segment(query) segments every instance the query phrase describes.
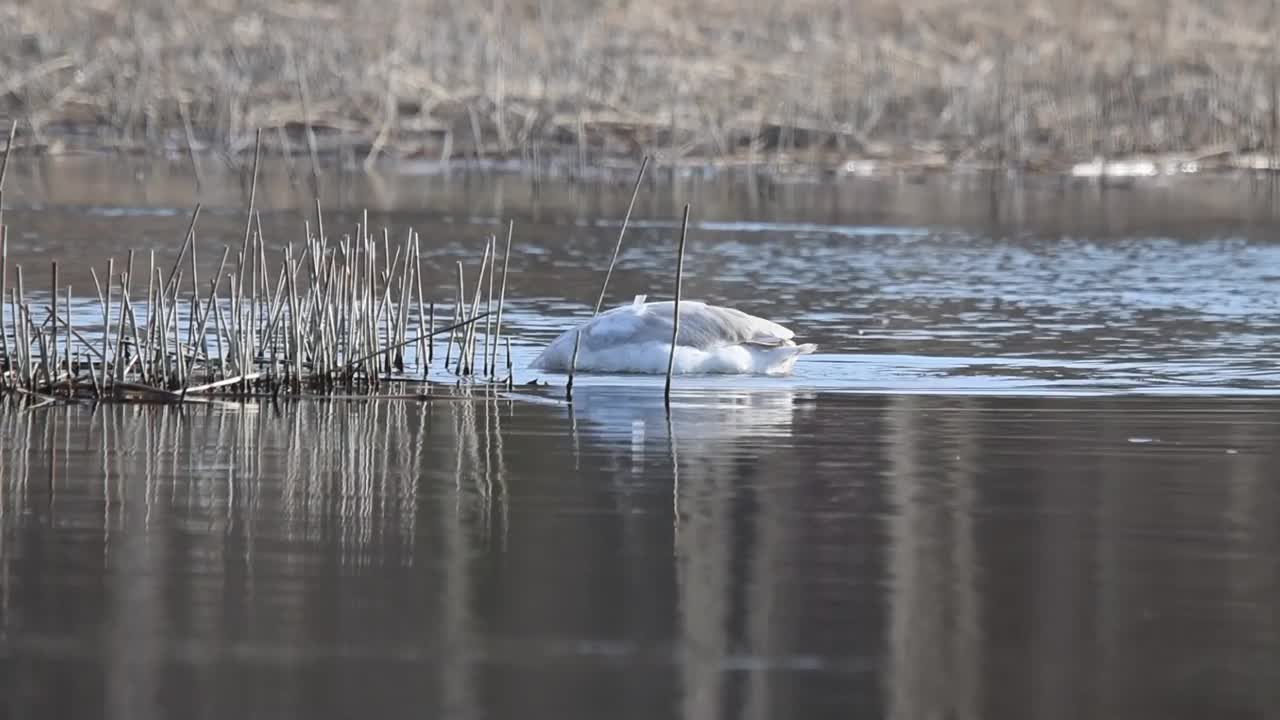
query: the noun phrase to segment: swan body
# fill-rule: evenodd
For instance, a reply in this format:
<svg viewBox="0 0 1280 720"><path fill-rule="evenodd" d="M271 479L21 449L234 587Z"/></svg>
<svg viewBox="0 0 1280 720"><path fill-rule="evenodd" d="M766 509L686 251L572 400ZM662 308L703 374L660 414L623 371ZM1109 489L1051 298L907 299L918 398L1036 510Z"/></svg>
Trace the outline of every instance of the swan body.
<svg viewBox="0 0 1280 720"><path fill-rule="evenodd" d="M795 344L792 331L778 324L734 309L715 306L696 301L681 301L680 306L680 323L673 368L675 374L697 374L701 373L785 375L791 372L799 356L815 352L816 344ZM554 371L567 371L572 361L576 334L580 334L576 371L588 372L666 374L672 339L673 303L669 301L648 303L642 294L632 304L607 311L562 334L549 344L531 364L530 368Z"/></svg>

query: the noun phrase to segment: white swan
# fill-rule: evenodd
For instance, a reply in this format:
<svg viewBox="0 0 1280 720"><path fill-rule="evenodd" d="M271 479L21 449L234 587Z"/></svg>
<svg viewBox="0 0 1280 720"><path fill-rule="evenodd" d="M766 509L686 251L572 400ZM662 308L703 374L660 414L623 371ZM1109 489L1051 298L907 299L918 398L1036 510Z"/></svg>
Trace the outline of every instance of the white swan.
<svg viewBox="0 0 1280 720"><path fill-rule="evenodd" d="M816 344L795 344L792 331L773 322L733 309L709 305L696 301L681 301L680 306L680 325L673 370L677 374L707 373L784 375L790 373L798 357L816 351ZM647 303L645 295L638 295L632 304L607 311L564 333L550 343L531 364L531 368L552 371L567 371L572 360L576 332L581 334L576 371L589 372L666 374L671 346L673 310L671 301Z"/></svg>

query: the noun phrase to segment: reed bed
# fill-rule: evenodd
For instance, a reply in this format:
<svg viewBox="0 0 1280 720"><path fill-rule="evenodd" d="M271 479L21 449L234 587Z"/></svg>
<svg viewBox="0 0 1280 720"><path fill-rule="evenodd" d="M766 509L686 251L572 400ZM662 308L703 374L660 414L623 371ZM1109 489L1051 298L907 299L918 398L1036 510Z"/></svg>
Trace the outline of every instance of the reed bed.
<svg viewBox="0 0 1280 720"><path fill-rule="evenodd" d="M68 399L142 399L173 402L288 395L433 397L428 379L439 341L448 344L443 368L470 385L513 388L510 340L506 342L505 377L498 374L502 332L502 318L514 225L510 223L501 272L496 271L497 238L487 238L471 298L466 298L464 264L459 261L457 296L450 324L437 328L434 304L424 292L420 235L412 230L394 241L386 227L374 232L365 213L353 232L335 238L327 234L319 201L299 243L273 244L265 238L251 188L242 242L217 249L218 269L210 278L199 276L198 205L192 210L177 258L170 267L158 267L153 250L144 264L135 250L101 268L90 268L101 322L86 323L74 310L72 287L62 284L59 262L50 263L51 286L40 294L26 287L22 265L9 266L8 228L0 224L0 292L6 295L0 318L0 393L22 395L40 406ZM4 165L0 163L0 221L3 216Z"/></svg>
<svg viewBox="0 0 1280 720"><path fill-rule="evenodd" d="M141 152L244 151L253 145L253 128L264 127L273 151L301 154L347 147L366 166L387 155L450 159L545 158L556 154L570 170L649 148L667 162L736 159L839 166L851 158L878 158L929 167L969 163L1033 168L1136 153L1280 152L1280 83L1275 52L1280 16L1273 0L1136 0L961 1L703 0L693 3L602 3L585 0L509 0L489 4L428 0L318 2L155 0L49 0L0 6L0 114L22 116L34 129L27 142L51 152L91 145Z"/></svg>
<svg viewBox="0 0 1280 720"><path fill-rule="evenodd" d="M391 383L401 394L408 383L424 398L434 345L447 337L459 361L448 369L461 380L511 387L510 358L506 377L478 377L473 357L482 337L491 354L485 359L496 371L499 340L482 322L493 314L475 303L455 309L456 321L445 327L423 330L428 310L418 280L419 235L411 232L398 244L362 230L338 240L311 234L300 248L289 245L270 262L266 243L256 231L229 263L232 248L222 247L218 274L201 282L197 275L195 233L189 233L180 258L167 272L150 262L144 267L131 256L117 273L112 259L100 281L97 268L91 269L102 320L91 328L77 327L70 286L59 286L57 263L52 266L53 288L37 297L24 287L21 265L13 267L18 286L10 289L7 312L0 314L5 341L0 360L0 391L20 394L48 404L63 398L189 400L212 396L233 397L355 393L380 394Z"/></svg>

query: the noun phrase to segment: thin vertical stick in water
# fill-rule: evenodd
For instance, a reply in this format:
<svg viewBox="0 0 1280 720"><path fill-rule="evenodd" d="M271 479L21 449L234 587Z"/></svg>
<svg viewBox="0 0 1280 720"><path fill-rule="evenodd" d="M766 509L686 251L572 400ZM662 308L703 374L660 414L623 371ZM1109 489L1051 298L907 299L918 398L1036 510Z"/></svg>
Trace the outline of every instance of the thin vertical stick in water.
<svg viewBox="0 0 1280 720"><path fill-rule="evenodd" d="M493 357L491 361L490 374L491 380L496 372L498 345L501 339L501 333L503 312L513 231L514 220L509 220L508 230L505 249L502 275L501 279L497 315L495 326L495 339Z"/></svg>
<svg viewBox="0 0 1280 720"><path fill-rule="evenodd" d="M677 344L680 320L680 304L684 255L690 206L686 204L684 210L678 251L673 309L673 328L670 352L664 392L664 403L669 406L675 352Z"/></svg>
<svg viewBox="0 0 1280 720"><path fill-rule="evenodd" d="M574 336L574 347L569 368L568 378L566 388L566 400L572 402L572 391L576 370L576 366L580 344L580 338L581 330L576 330Z"/></svg>
<svg viewBox="0 0 1280 720"><path fill-rule="evenodd" d="M0 224L0 339L3 343L3 352L6 370L12 370L13 361L10 351L4 315L3 306L7 293L8 236L7 227ZM15 339L15 354L17 341L16 322L16 317L14 333ZM0 204L0 213L2 213L3 204Z"/></svg>
<svg viewBox="0 0 1280 720"><path fill-rule="evenodd" d="M493 307L494 293L493 282L496 263L496 235L490 235L490 253L492 260L489 265L488 282L488 298L486 304L485 335L482 357L482 375L488 375L491 380L493 374L490 359L490 353L492 322L491 314ZM496 353L497 345L494 341L492 350Z"/></svg>
<svg viewBox="0 0 1280 720"><path fill-rule="evenodd" d="M71 304L71 285L66 286L66 302L65 307L67 315L66 324L66 335L64 347L64 363L68 377L68 397L73 396L75 392L74 381L71 360L71 348L74 331L71 323L72 319ZM56 326L56 312L55 314L55 328Z"/></svg>
<svg viewBox="0 0 1280 720"><path fill-rule="evenodd" d="M424 378L427 373L427 371L433 360L435 328L435 311L434 302L429 304L429 314L428 335L426 341L426 352L427 360L424 369Z"/></svg>
<svg viewBox="0 0 1280 720"><path fill-rule="evenodd" d="M248 317L246 330L252 357L257 357L258 329L258 320L260 316L259 301L259 265L257 260L259 256L259 249L262 244L262 237L260 219L260 213L255 213L256 228L253 233L246 261L250 267L250 291ZM228 255L229 249L224 245L223 263ZM261 281L265 283L265 275ZM216 294L216 287L212 293Z"/></svg>
<svg viewBox="0 0 1280 720"><path fill-rule="evenodd" d="M617 261L626 231L642 182L643 176L649 160L649 155L643 157L641 166L638 172L632 196L620 230L614 253L609 266L594 310L593 317L599 314L604 300L614 267Z"/></svg>
<svg viewBox="0 0 1280 720"><path fill-rule="evenodd" d="M108 355L110 340L110 314L112 286L111 281L114 274L114 258L109 258L108 269L106 277L107 281L105 294L94 269L90 268L92 277L97 290L102 308L103 322L103 330L100 373L101 377L100 382L95 379L95 390L99 397L106 386L106 378L108 367ZM91 375L95 374L91 371Z"/></svg>
<svg viewBox="0 0 1280 720"><path fill-rule="evenodd" d="M5 180L7 176L7 168L10 155L16 138L17 120L15 119L11 121L11 125L2 159L0 159L0 224L3 224L3 192Z"/></svg>
<svg viewBox="0 0 1280 720"><path fill-rule="evenodd" d="M384 268L383 272L384 282L384 294L378 308L378 315L382 316L383 308L387 309L387 313L383 321L383 336L388 347L394 344L394 331L392 319L394 314L394 308L388 307L392 297L391 292L395 267L398 263L398 255L393 259L390 249L389 236L389 229L384 226L382 236L383 240ZM388 353L385 362L385 371L390 374L393 364L393 353Z"/></svg>
<svg viewBox="0 0 1280 720"><path fill-rule="evenodd" d="M114 355L115 365L113 376L117 379L123 380L123 352L125 312L131 309L130 301L131 281L134 259L134 250L129 250L126 272L121 275L121 293L122 299L121 312L117 326L117 335ZM135 355L143 354L143 349L137 342L138 338L136 322L130 320L133 326L134 348ZM140 367L144 383L147 382L147 372L145 364Z"/></svg>
<svg viewBox="0 0 1280 720"><path fill-rule="evenodd" d="M180 332L180 323L177 316L178 310L178 297L175 292L173 304L173 334L174 348L176 359L177 382L185 386L187 383L187 378L186 351L182 343Z"/></svg>
<svg viewBox="0 0 1280 720"><path fill-rule="evenodd" d="M507 389L509 390L513 389L514 383L514 379L510 338L505 338L506 348L506 363L507 377L506 381Z"/></svg>
<svg viewBox="0 0 1280 720"><path fill-rule="evenodd" d="M199 317L198 298L199 294L198 277L198 263L196 238L193 227L191 238L191 251L190 255L192 276L191 281L190 317L188 323L187 344L195 346L194 326ZM175 290L175 304L177 301L177 294Z"/></svg>
<svg viewBox="0 0 1280 720"><path fill-rule="evenodd" d="M4 185L7 174L7 168L10 155L16 136L17 120L13 119L0 165L0 243L2 247L0 263L0 338L3 338L3 349L6 365L12 365L7 336L4 332L3 306L7 277L8 243L8 234L3 222L4 209L3 196ZM16 353L18 317L14 316L13 320L15 339L15 353Z"/></svg>
<svg viewBox="0 0 1280 720"><path fill-rule="evenodd" d="M476 322L470 322L464 336L463 351L459 361L459 374L461 374L462 362L465 357L466 374L474 375L474 365ZM479 319L479 307L485 272L490 260L490 245L486 243L485 250L473 297L470 313L466 318L470 321Z"/></svg>
<svg viewBox="0 0 1280 720"><path fill-rule="evenodd" d="M180 253L173 266L168 277L164 282L162 286L166 295L172 288L179 270L188 250L188 246L194 241L194 229L202 207L200 203L197 203L191 216L184 238Z"/></svg>
<svg viewBox="0 0 1280 720"><path fill-rule="evenodd" d="M203 312L200 316L198 323L192 322L195 327L193 336L196 340L193 344L193 350L197 342L203 347L207 348L206 335L207 326L212 310L216 304L220 283L229 253L229 246L224 246L224 252L218 269L210 283L210 294ZM221 336L218 337L219 361L226 360L221 355ZM205 354L207 366L212 367L206 348ZM185 396L189 384L184 382L182 392Z"/></svg>
<svg viewBox="0 0 1280 720"><path fill-rule="evenodd" d="M424 319L423 314L425 299L423 292L420 247L420 235L414 231L413 236L413 249L415 268L415 279L417 295L418 342L417 359L423 370L424 379L432 360L432 350L434 342L429 336L424 338ZM434 331L434 302L430 304L431 321L431 330Z"/></svg>
<svg viewBox="0 0 1280 720"><path fill-rule="evenodd" d="M106 351L110 350L111 340L111 278L115 273L115 258L107 258L106 263L106 292L104 296L106 301L102 308L102 367L101 372L102 378L99 384L99 393L106 390ZM97 282L96 274L92 281Z"/></svg>
<svg viewBox="0 0 1280 720"><path fill-rule="evenodd" d="M25 287L22 265L15 265L16 292L18 304L16 308L24 314L20 316L15 313L15 327L20 327L22 331L21 347L24 357L27 379L27 386L34 385L35 371L31 354L31 326L25 298Z"/></svg>
<svg viewBox="0 0 1280 720"><path fill-rule="evenodd" d="M297 297L297 284L296 277L299 261L293 260L292 247L290 245L287 260L289 267L288 285L291 328L292 333L291 338L293 353L294 379L295 387L300 387L302 382L303 354L300 313L300 304Z"/></svg>
<svg viewBox="0 0 1280 720"><path fill-rule="evenodd" d="M249 258L248 253L250 237L253 225L260 160L262 129L257 127L255 134L255 142L248 205L246 213L246 224L242 239L241 258L237 279L241 289L243 288L245 263Z"/></svg>
<svg viewBox="0 0 1280 720"><path fill-rule="evenodd" d="M249 243L253 225L260 158L261 144L261 127L255 131L255 145L248 207L246 213L246 220L244 232L242 238L242 245L238 260L236 294L233 301L234 309L232 321L236 326L235 331L239 334L241 321L240 316L243 306L243 299L246 263L251 263L253 259L249 254ZM247 369L241 368L241 373L249 373Z"/></svg>
<svg viewBox="0 0 1280 720"><path fill-rule="evenodd" d="M83 353L80 357L80 362L89 369L89 374L93 388L95 398L101 398L103 395L103 390L99 380L99 376L94 371L91 358L88 353ZM105 362L102 364L105 366Z"/></svg>
<svg viewBox="0 0 1280 720"><path fill-rule="evenodd" d="M270 277L266 259L265 236L262 230L260 212L255 212L255 221L257 228L257 265L263 299L262 307L256 308L258 319L255 325L256 330L260 335L265 331L265 327L268 317L266 310L266 304L269 299L270 287ZM259 338L259 345L265 344L265 338Z"/></svg>
<svg viewBox="0 0 1280 720"><path fill-rule="evenodd" d="M162 289L161 283L156 283L156 296L153 301L152 311L156 314L156 336L153 340L156 344L155 348L156 360L158 366L157 373L158 378L165 384L169 384L174 376L168 350L168 340L167 331L170 319L166 293ZM160 268L155 268L156 278L160 280Z"/></svg>
<svg viewBox="0 0 1280 720"><path fill-rule="evenodd" d="M31 344L27 328L18 312L22 307L27 305L27 288L23 288L22 275L22 265L13 265L14 278L18 285L16 289L18 302L13 312L13 322L14 342L18 344L19 350L23 350L23 357L26 357L27 375L27 384L31 383ZM22 338L17 338L18 328L22 329Z"/></svg>
<svg viewBox="0 0 1280 720"><path fill-rule="evenodd" d="M216 291L216 284L215 290L211 297L213 304L213 311L208 314L213 314L215 338L215 344L219 360L218 365L220 378L225 380L226 357L224 350L222 338L223 334L221 319L222 314ZM212 280L210 284L214 284Z"/></svg>
<svg viewBox="0 0 1280 720"><path fill-rule="evenodd" d="M126 272L121 274L119 279L122 299L120 316L117 326L117 335L114 355L115 363L112 369L113 379L123 381L125 374L124 369L126 364L123 359L124 327L126 316L128 317L133 341L133 351L135 359L143 357L145 352L140 341L136 319L133 313L130 297L131 282L130 273ZM140 363L140 373L144 383L149 382L149 372L146 363ZM131 268L133 251L131 249L129 264Z"/></svg>
<svg viewBox="0 0 1280 720"><path fill-rule="evenodd" d="M23 310L25 317L25 322L34 327L36 334L36 338L40 352L40 365L45 375L45 383L51 387L53 383L53 377L50 365L49 352L48 345L45 339L45 335L41 327L36 326L32 320L29 306L24 305Z"/></svg>
<svg viewBox="0 0 1280 720"><path fill-rule="evenodd" d="M455 299L454 315L451 321L451 326L455 325L465 319L465 315L461 314L461 309L465 301L465 281L462 261L457 261L457 295ZM452 352L455 339L455 331L451 329L447 346L445 362L446 370L451 361Z"/></svg>
<svg viewBox="0 0 1280 720"><path fill-rule="evenodd" d="M22 353L27 385L31 385L34 375L31 363L29 329L18 312L25 307L25 292L22 268L19 263L15 268L16 287L14 291L15 297L15 304L13 308L13 317L15 333L15 342L18 346L17 350Z"/></svg>
<svg viewBox="0 0 1280 720"><path fill-rule="evenodd" d="M51 337L50 347L53 365L56 367L58 356L58 325L57 321L58 311L58 261L51 261L51 316L53 320L50 327ZM50 384L55 383L55 375L50 367L46 362L46 371Z"/></svg>
<svg viewBox="0 0 1280 720"><path fill-rule="evenodd" d="M323 242L327 237L324 230L322 208L319 196L317 195L314 199L317 227L317 237Z"/></svg>
<svg viewBox="0 0 1280 720"><path fill-rule="evenodd" d="M148 282L148 288L146 300L146 318L147 318L145 334L149 352L154 346L154 331L157 305L155 301L156 297L155 286L155 249L149 251Z"/></svg>
<svg viewBox="0 0 1280 720"><path fill-rule="evenodd" d="M412 293L416 264L411 262L412 252L413 234L410 230L410 235L406 241L404 257L405 261L401 269L400 279L401 289L401 297L397 325L397 337L395 342L399 344L395 353L398 369L403 372L404 360L404 348L407 337L407 327L409 319L409 307L413 300Z"/></svg>
<svg viewBox="0 0 1280 720"><path fill-rule="evenodd" d="M14 353L10 365L11 370L17 369L14 373L14 385L21 385L25 374L25 365L23 361L21 340L22 334L18 322L18 295L16 289L10 289L10 313L14 321Z"/></svg>

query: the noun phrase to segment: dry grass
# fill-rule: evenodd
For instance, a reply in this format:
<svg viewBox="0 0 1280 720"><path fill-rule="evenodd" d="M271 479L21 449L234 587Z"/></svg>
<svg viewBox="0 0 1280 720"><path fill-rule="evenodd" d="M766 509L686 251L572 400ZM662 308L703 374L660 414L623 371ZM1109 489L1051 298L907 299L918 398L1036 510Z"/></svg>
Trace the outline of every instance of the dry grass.
<svg viewBox="0 0 1280 720"><path fill-rule="evenodd" d="M250 147L256 126L274 148L304 151L304 123L314 121L322 144L340 143L369 158L390 155L517 157L564 151L584 162L649 150L665 159L788 157L812 163L842 162L847 157L909 157L927 163L989 162L1035 167L1107 154L1192 152L1212 148L1272 152L1280 145L1277 97L1280 9L1274 0L1241 0L1225 5L1207 0L1097 0L1018 2L1007 0L846 0L642 2L635 0L297 0L40 0L23 0L0 9L0 110L32 128L26 138L52 152L83 144L181 153L191 126L199 145L238 153Z"/></svg>

